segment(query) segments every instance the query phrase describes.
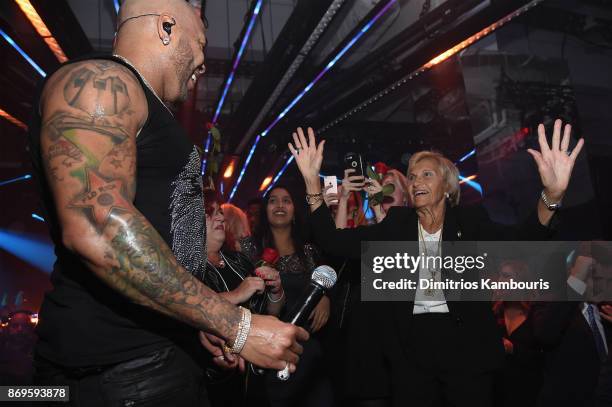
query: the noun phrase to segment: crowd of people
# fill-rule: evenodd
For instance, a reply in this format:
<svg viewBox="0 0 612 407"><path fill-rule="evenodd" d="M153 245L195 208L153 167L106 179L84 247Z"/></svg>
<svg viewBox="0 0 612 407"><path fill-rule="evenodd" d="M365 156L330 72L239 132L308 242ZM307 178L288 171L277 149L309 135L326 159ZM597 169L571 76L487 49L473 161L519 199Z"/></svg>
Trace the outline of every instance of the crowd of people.
<svg viewBox="0 0 612 407"><path fill-rule="evenodd" d="M188 3L181 0L125 0L122 4L112 56L71 60L46 77L29 126L30 151L50 232L56 248L57 260L51 278L53 289L45 295L37 329L38 341L33 353L35 385L70 386L70 405L83 406L313 406L583 406L610 405L610 359L607 342L612 309L608 304L592 304L583 297L593 269L611 267L595 244L580 251L568 268L567 286L573 302L453 301L441 290L417 289L412 302L363 302L360 297L360 255L362 241L418 242L419 252L441 253L442 242L553 239L559 206L569 185L572 169L584 143L582 139L570 148L571 127L556 121L549 144L543 124L538 127L539 150L530 149L543 186L532 213L521 225L512 228L492 222L483 206L460 206L459 170L439 152L423 151L412 154L407 170L377 166L375 177L347 169L336 194L321 186L320 171L324 158L324 141L317 143L313 129L297 129L288 147L303 178L306 194L294 191L295 186L274 185L263 198L250 200L244 211L223 201L214 190L203 190L200 155L166 104L183 101L204 71L205 27ZM332 264L339 282L314 305L304 328L283 322L297 305L316 265ZM439 280L443 271L435 266L420 266L419 277ZM523 264L511 261L502 266L501 275L526 273ZM291 374L287 381L278 380L276 373L285 369ZM374 214L366 217L365 199ZM104 85L112 77L114 86Z"/></svg>

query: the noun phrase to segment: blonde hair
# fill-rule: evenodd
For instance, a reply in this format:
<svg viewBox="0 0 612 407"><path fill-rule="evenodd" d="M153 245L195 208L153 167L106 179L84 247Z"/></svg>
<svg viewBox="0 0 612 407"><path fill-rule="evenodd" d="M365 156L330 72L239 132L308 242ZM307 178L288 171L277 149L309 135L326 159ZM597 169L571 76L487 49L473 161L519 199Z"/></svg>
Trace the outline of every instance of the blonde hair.
<svg viewBox="0 0 612 407"><path fill-rule="evenodd" d="M425 150L416 153L410 158L408 166L407 174L409 174L413 166L424 159L429 159L435 161L438 165L441 171L444 180L448 189L446 191L449 195L448 200L451 206L455 206L458 205L460 199L460 195L459 172L456 166L447 158L437 151L429 151Z"/></svg>
<svg viewBox="0 0 612 407"><path fill-rule="evenodd" d="M251 235L247 216L241 209L236 206L229 203L225 203L221 205L224 214L226 238L225 240L227 245L233 250L235 250L236 246L240 239Z"/></svg>

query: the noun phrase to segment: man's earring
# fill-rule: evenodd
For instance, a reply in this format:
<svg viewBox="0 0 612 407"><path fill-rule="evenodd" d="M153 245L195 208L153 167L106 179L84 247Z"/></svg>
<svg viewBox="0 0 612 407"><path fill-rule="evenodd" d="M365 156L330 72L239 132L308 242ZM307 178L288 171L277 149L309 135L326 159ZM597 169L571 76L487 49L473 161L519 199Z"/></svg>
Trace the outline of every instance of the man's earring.
<svg viewBox="0 0 612 407"><path fill-rule="evenodd" d="M450 197L450 195L447 191L445 194L446 199L449 199Z"/></svg>
<svg viewBox="0 0 612 407"><path fill-rule="evenodd" d="M165 37L162 41L164 45L168 45L169 43L169 38Z"/></svg>

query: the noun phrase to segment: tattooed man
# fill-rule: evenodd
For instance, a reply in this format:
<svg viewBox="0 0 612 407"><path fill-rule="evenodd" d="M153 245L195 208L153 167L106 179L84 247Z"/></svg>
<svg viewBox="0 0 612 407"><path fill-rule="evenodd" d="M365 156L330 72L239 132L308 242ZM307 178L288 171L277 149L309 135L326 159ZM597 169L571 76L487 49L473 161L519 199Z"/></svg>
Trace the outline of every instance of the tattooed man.
<svg viewBox="0 0 612 407"><path fill-rule="evenodd" d="M196 356L204 345L220 359L239 360L237 355L262 367L294 370L303 347L297 342L307 339L307 332L269 316L252 315L222 299L201 282L206 262L204 215L199 154L164 103L183 101L204 70L205 30L201 20L185 0L125 0L121 9L113 55L106 58L74 60L64 65L46 80L30 128L30 143L52 237L56 246L57 261L52 276L53 289L45 298L41 311L36 354L37 383L53 385L69 385L72 405L201 405L205 395Z"/></svg>

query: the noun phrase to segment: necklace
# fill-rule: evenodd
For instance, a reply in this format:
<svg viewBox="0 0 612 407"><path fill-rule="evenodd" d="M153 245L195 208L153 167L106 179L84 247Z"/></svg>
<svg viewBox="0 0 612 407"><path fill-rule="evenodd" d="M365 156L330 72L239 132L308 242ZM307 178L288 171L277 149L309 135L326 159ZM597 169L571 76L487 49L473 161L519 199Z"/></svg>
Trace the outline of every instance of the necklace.
<svg viewBox="0 0 612 407"><path fill-rule="evenodd" d="M148 82L136 67L128 60L124 57L120 55L116 54L113 54L113 57L120 59L122 61L133 69L138 75L147 88L149 89L158 100L166 109L174 118L174 115L170 109L168 107L157 94L150 84Z"/></svg>
<svg viewBox="0 0 612 407"><path fill-rule="evenodd" d="M429 255L427 247L427 243L424 238L423 233L423 228L420 222L418 222L419 239L422 243L426 258L426 263L429 263L428 259ZM435 256L441 256L441 243L442 237L441 239L442 228L439 230L440 236L437 241L437 246L435 252ZM428 270L431 275L434 282L437 281L437 275L438 271L435 268L435 260L434 262L434 267L431 269L428 268ZM428 288L423 292L426 296L430 297L434 296L436 290L432 288Z"/></svg>
<svg viewBox="0 0 612 407"><path fill-rule="evenodd" d="M218 259L216 262L217 264L215 265L211 260L210 262L211 256L209 255L208 254L207 259L211 264L212 265L216 267L223 268L226 266L225 258L224 258L222 253L221 252L217 252L219 253Z"/></svg>

